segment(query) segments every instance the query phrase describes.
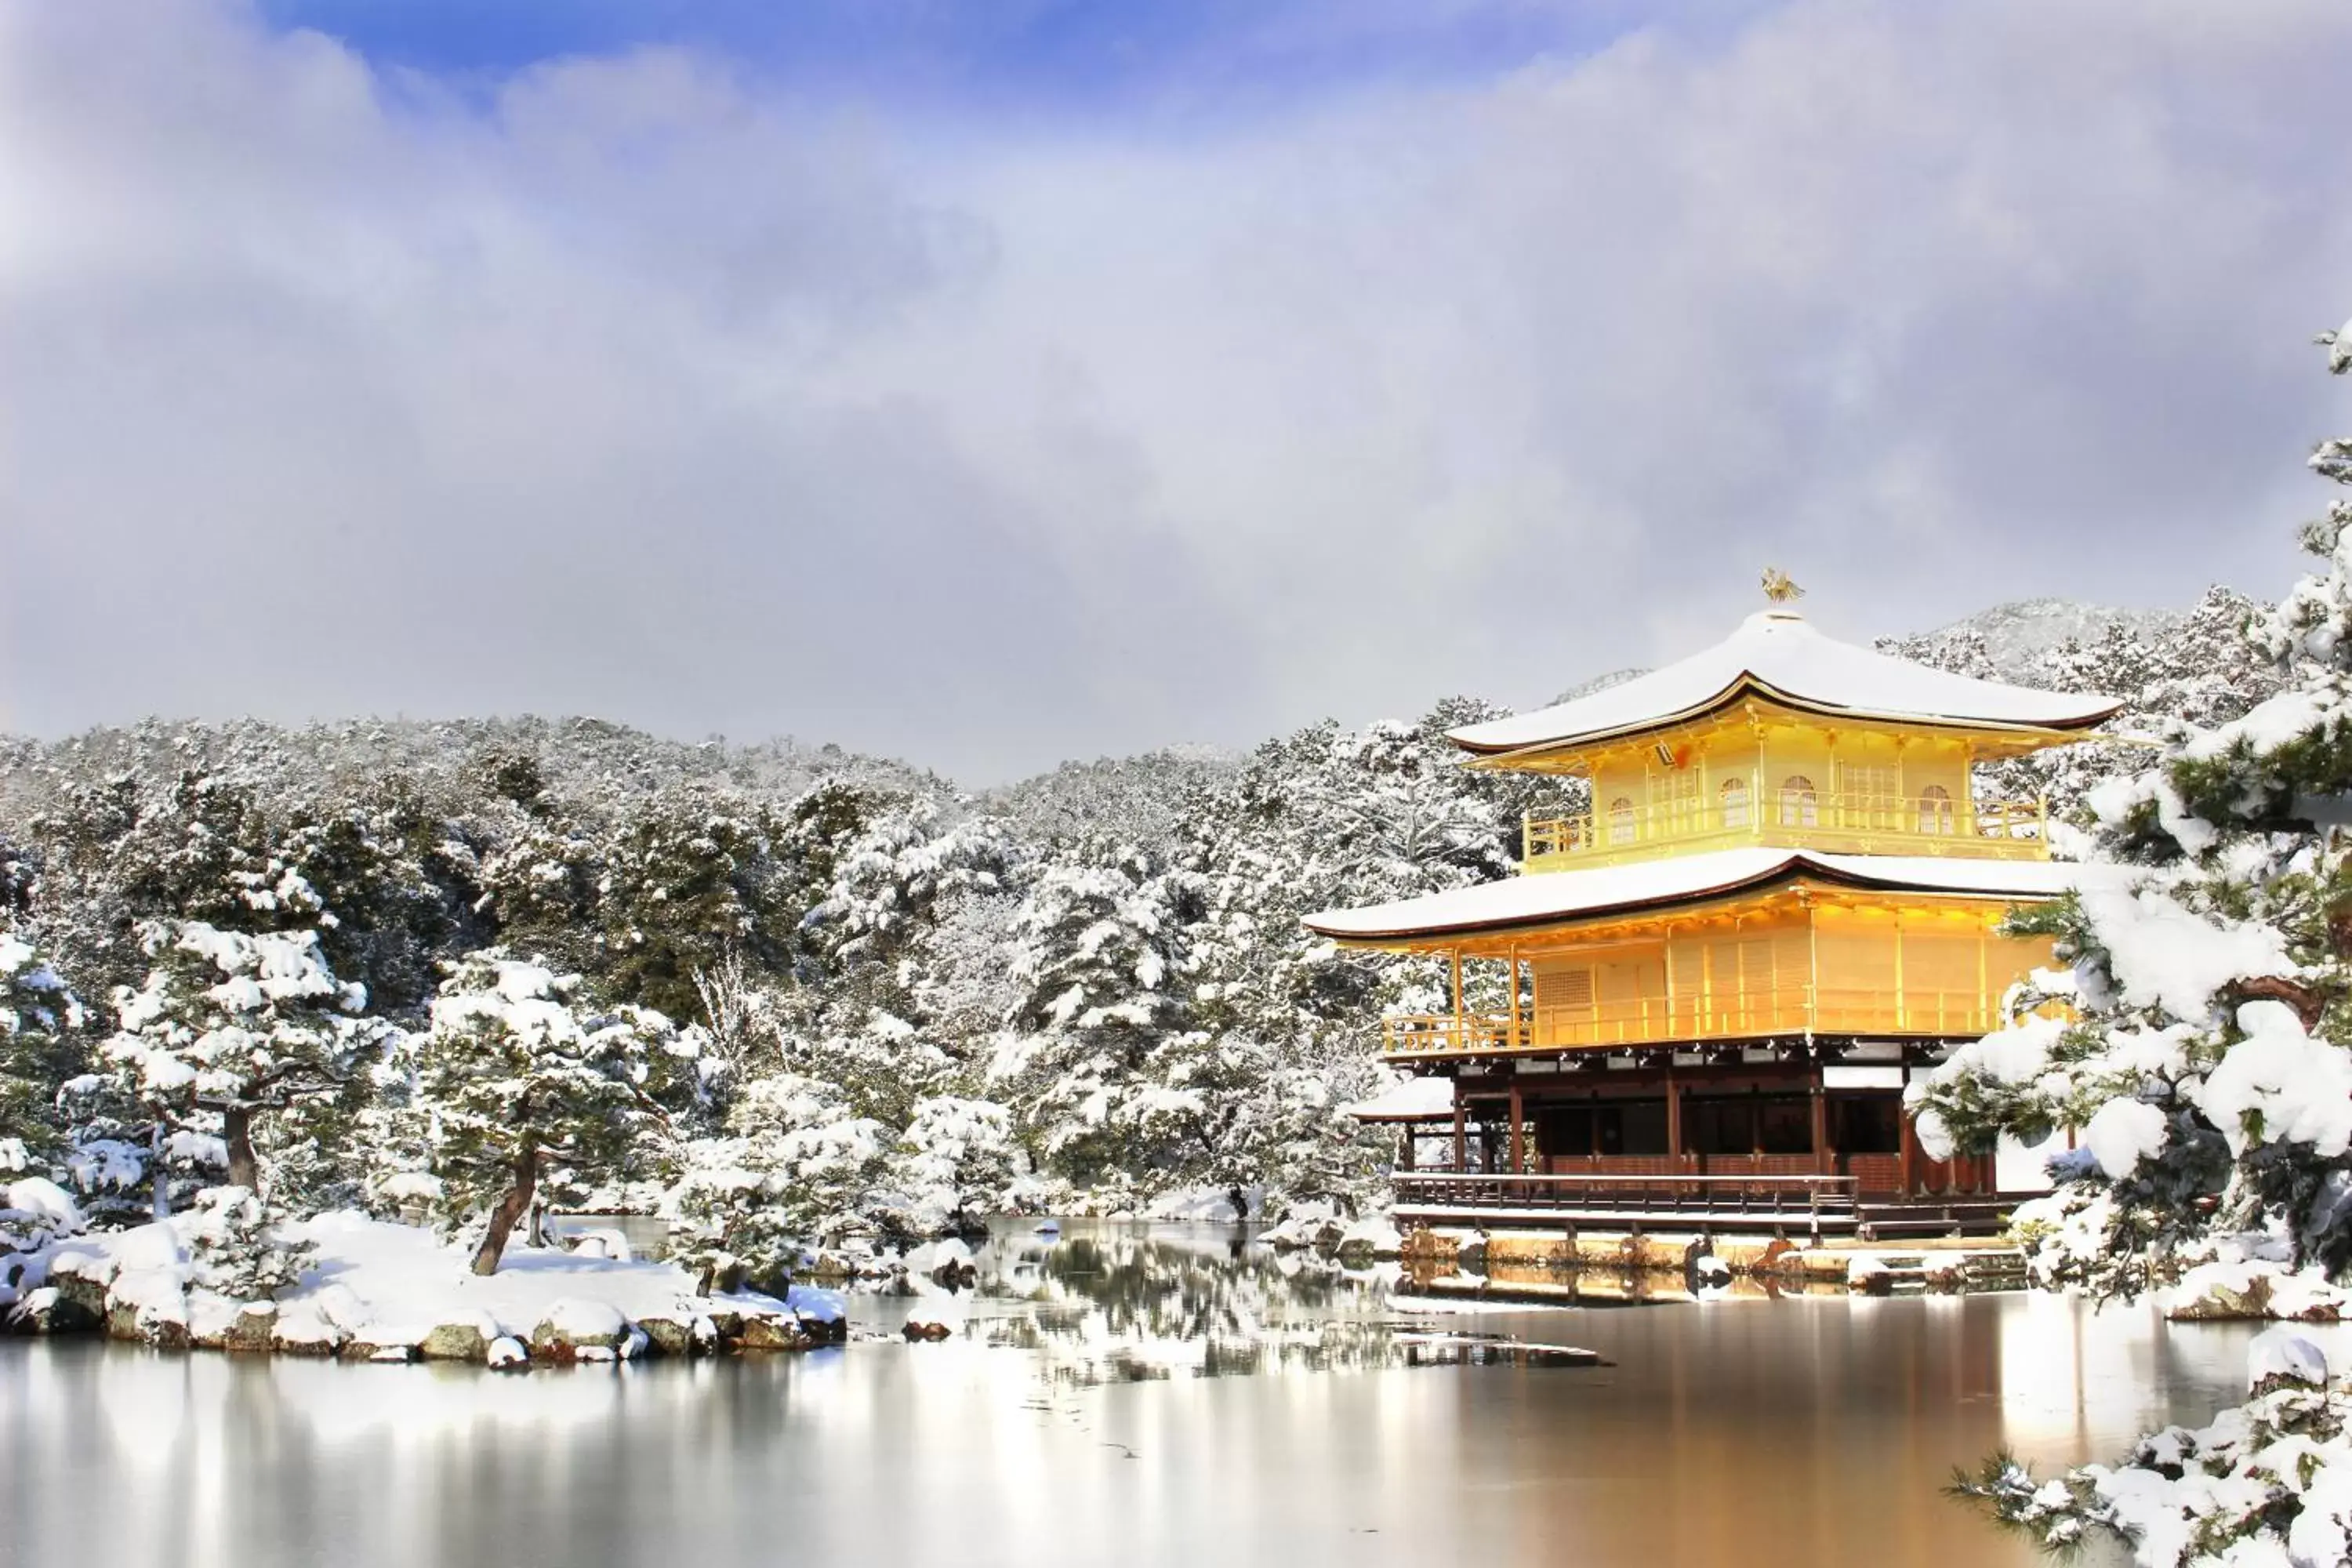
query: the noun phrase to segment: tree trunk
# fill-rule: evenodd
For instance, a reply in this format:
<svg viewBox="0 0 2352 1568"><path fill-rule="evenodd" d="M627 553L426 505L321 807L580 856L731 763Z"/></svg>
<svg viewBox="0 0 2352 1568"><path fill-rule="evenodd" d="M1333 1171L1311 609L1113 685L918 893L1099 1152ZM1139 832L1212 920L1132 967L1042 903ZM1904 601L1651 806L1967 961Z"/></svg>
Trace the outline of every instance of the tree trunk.
<svg viewBox="0 0 2352 1568"><path fill-rule="evenodd" d="M241 1187L259 1196L257 1163L251 1135L251 1111L248 1108L233 1106L223 1110L223 1136L226 1152L228 1185Z"/></svg>
<svg viewBox="0 0 2352 1568"><path fill-rule="evenodd" d="M535 1145L527 1144L517 1153L512 1169L513 1184L502 1196L489 1217L487 1232L471 1263L472 1273L487 1277L495 1273L512 1229L530 1209L535 1194L540 1153Z"/></svg>
<svg viewBox="0 0 2352 1568"><path fill-rule="evenodd" d="M2316 1030L2327 1000L2326 992L2292 979L2277 976L2263 976L2242 980L2233 987L2237 996L2244 1000L2277 1000L2285 1004L2295 1012L2306 1032Z"/></svg>
<svg viewBox="0 0 2352 1568"><path fill-rule="evenodd" d="M169 1173L164 1152L165 1135L160 1116L152 1131L148 1172L151 1181L151 1216L157 1224L168 1219L172 1213L169 1192Z"/></svg>

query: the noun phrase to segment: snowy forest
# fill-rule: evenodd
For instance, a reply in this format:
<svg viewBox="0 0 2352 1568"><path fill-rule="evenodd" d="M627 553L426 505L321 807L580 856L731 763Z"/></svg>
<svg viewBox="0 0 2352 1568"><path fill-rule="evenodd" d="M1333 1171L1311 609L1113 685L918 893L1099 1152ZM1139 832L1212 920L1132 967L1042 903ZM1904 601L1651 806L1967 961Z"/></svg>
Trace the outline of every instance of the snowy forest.
<svg viewBox="0 0 2352 1568"><path fill-rule="evenodd" d="M1389 1144L1343 1114L1388 1081L1371 1047L1381 1013L1439 1006L1444 977L1431 963L1339 950L1302 931L1300 915L1509 875L1521 813L1565 808L1575 784L1464 770L1441 731L1504 710L1456 699L1410 722L1312 726L1239 757L1183 750L1078 765L980 794L904 764L797 745L681 744L592 720L279 726L157 722L7 747L0 777L0 1167L59 1181L95 1220L135 1223L221 1188L264 1195L270 1216L348 1208L435 1220L491 1270L514 1227L545 1206L669 1215L679 1258L709 1276L761 1277L811 1247L871 1254L1003 1210L1280 1216L1301 1204L1377 1210ZM2220 588L2186 614L2100 612L2053 601L2011 606L1891 648L1956 670L2129 695L2138 727L2223 721L2271 694L2272 664L2242 634L2261 606ZM2110 744L2023 761L1988 787L2050 791L2061 805L2145 754Z"/></svg>

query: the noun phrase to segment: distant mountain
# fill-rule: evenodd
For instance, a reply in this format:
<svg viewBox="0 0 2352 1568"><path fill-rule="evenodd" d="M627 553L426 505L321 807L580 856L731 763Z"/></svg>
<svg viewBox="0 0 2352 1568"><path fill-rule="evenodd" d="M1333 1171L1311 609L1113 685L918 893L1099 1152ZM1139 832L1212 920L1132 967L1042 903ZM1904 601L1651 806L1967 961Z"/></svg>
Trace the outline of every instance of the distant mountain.
<svg viewBox="0 0 2352 1568"><path fill-rule="evenodd" d="M1566 689L1556 696L1545 706L1557 706L1626 682L1649 673L1648 667L1626 667L1595 677Z"/></svg>
<svg viewBox="0 0 2352 1568"><path fill-rule="evenodd" d="M2040 685L2029 679L2047 655L2071 639L2084 648L2098 645L2118 626L2146 644L2158 644L2178 634L2191 617L2189 610L2119 608L2054 597L2011 601L1912 637L1882 641L1881 647L1915 658L1973 638L1979 639L1995 675L2001 679Z"/></svg>

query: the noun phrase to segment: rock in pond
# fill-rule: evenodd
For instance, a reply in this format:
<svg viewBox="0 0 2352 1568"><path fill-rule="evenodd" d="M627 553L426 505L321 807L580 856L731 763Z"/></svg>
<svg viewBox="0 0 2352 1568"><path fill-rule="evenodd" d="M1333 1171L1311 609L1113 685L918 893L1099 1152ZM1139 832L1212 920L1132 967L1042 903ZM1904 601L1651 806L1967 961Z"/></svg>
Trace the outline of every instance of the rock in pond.
<svg viewBox="0 0 2352 1568"><path fill-rule="evenodd" d="M568 1297L551 1305L544 1319L532 1331L529 1345L533 1360L562 1364L582 1362L607 1362L620 1359L634 1332L625 1316L606 1302Z"/></svg>
<svg viewBox="0 0 2352 1568"><path fill-rule="evenodd" d="M789 1315L756 1314L744 1317L736 1345L741 1351L797 1351L810 1349L814 1342L796 1318Z"/></svg>
<svg viewBox="0 0 2352 1568"><path fill-rule="evenodd" d="M428 1361L455 1361L482 1363L487 1357L489 1344L500 1336L500 1329L495 1321L481 1315L471 1318L436 1323L416 1344L420 1358Z"/></svg>
<svg viewBox="0 0 2352 1568"><path fill-rule="evenodd" d="M59 1286L52 1285L33 1289L9 1310L5 1324L10 1332L35 1335L68 1334L97 1331L105 1321L102 1310Z"/></svg>

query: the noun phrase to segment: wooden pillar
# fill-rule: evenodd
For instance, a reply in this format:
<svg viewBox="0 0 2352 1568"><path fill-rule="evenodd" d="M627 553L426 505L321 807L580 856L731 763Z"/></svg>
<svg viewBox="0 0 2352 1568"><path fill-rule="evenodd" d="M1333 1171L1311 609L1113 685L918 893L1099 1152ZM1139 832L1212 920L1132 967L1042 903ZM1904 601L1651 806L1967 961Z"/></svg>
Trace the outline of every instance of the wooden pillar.
<svg viewBox="0 0 2352 1568"><path fill-rule="evenodd" d="M1524 1173L1523 1123L1524 1112L1523 1091L1515 1075L1509 1089L1508 1101L1509 1122L1507 1168L1513 1175Z"/></svg>
<svg viewBox="0 0 2352 1568"><path fill-rule="evenodd" d="M1899 1150L1898 1160L1898 1188L1905 1196L1913 1194L1916 1139L1911 1119L1902 1109L1898 1101Z"/></svg>
<svg viewBox="0 0 2352 1568"><path fill-rule="evenodd" d="M1461 1032L1465 1016L1463 956L1458 947L1450 952L1453 1012L1456 1035L1457 1049L1461 1045Z"/></svg>
<svg viewBox="0 0 2352 1568"><path fill-rule="evenodd" d="M1811 1130L1815 1174L1833 1174L1834 1157L1828 1142L1827 1116L1822 1066L1815 1062L1809 1087Z"/></svg>
<svg viewBox="0 0 2352 1568"><path fill-rule="evenodd" d="M1520 987L1521 965L1517 947L1510 949L1507 962L1509 994L1510 1042L1515 1047L1522 1044Z"/></svg>
<svg viewBox="0 0 2352 1568"><path fill-rule="evenodd" d="M1684 1170L1680 1095L1680 1087L1669 1064L1665 1079L1667 1141L1669 1146L1670 1170L1679 1174Z"/></svg>
<svg viewBox="0 0 2352 1568"><path fill-rule="evenodd" d="M1409 1173L1415 1168L1415 1146L1418 1124L1412 1121L1402 1123L1399 1166L1402 1171Z"/></svg>
<svg viewBox="0 0 2352 1568"><path fill-rule="evenodd" d="M1457 1079L1454 1088L1453 1131L1453 1170L1458 1173L1467 1172L1466 1107L1461 1084Z"/></svg>

